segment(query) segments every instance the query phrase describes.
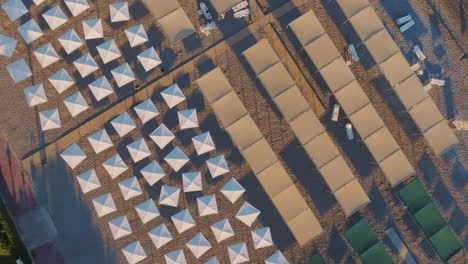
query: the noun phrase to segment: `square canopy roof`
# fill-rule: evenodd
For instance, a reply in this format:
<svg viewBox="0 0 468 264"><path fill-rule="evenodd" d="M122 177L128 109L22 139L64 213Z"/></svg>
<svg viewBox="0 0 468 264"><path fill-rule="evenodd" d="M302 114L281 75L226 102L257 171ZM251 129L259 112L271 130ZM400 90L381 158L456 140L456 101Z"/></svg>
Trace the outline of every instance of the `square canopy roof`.
<svg viewBox="0 0 468 264"><path fill-rule="evenodd" d="M165 32L167 36L172 44L177 42L197 32L196 31L193 25L184 11L180 6L179 8L159 19L158 20Z"/></svg>
<svg viewBox="0 0 468 264"><path fill-rule="evenodd" d="M362 140L364 139L385 125L373 106L373 105L369 103L364 107L359 110L350 116L349 118L357 131Z"/></svg>
<svg viewBox="0 0 468 264"><path fill-rule="evenodd" d="M271 199L289 187L295 185L291 179L286 171L282 165L280 161L277 161L259 173L257 174L257 178L267 194Z"/></svg>
<svg viewBox="0 0 468 264"><path fill-rule="evenodd" d="M348 217L355 213L365 206L370 203L369 199L358 180L355 178L349 182L336 191L334 194L337 200L340 204L344 211L346 216Z"/></svg>
<svg viewBox="0 0 468 264"><path fill-rule="evenodd" d="M180 6L179 2L176 0L142 0L142 1L146 6L147 8L157 20L158 20L166 15L179 8Z"/></svg>
<svg viewBox="0 0 468 264"><path fill-rule="evenodd" d="M427 98L413 107L409 112L409 113L420 130L423 133L433 126L439 122L444 119L439 110L433 101L431 97L427 97Z"/></svg>
<svg viewBox="0 0 468 264"><path fill-rule="evenodd" d="M303 211L303 212L287 222L288 227L298 242L301 246L310 241L323 232L323 229L318 219L309 208Z"/></svg>
<svg viewBox="0 0 468 264"><path fill-rule="evenodd" d="M298 116L289 122L290 127L294 132L299 141L303 145L307 143L317 136L323 133L325 130L323 126L320 121L315 114L311 108Z"/></svg>
<svg viewBox="0 0 468 264"><path fill-rule="evenodd" d="M256 174L260 172L268 167L278 160L275 154L266 140L263 138L258 141L242 151L241 151L244 158L250 166L253 172Z"/></svg>
<svg viewBox="0 0 468 264"><path fill-rule="evenodd" d="M387 127L383 127L373 134L368 137L364 140L367 147L377 162L381 162L383 160L388 157L396 151L400 149L399 145L397 143L390 132Z"/></svg>
<svg viewBox="0 0 468 264"><path fill-rule="evenodd" d="M280 61L280 60L270 44L267 39L262 39L261 41L244 51L242 54L245 58L257 76L264 71Z"/></svg>
<svg viewBox="0 0 468 264"><path fill-rule="evenodd" d="M366 7L370 5L368 0L351 0L353 1L347 0L336 0L337 3L347 18L351 17Z"/></svg>
<svg viewBox="0 0 468 264"><path fill-rule="evenodd" d="M217 118L225 128L238 120L243 116L248 114L245 108L237 95L233 90L226 95L219 99L213 103L211 105L215 113Z"/></svg>
<svg viewBox="0 0 468 264"><path fill-rule="evenodd" d="M406 109L410 109L414 106L422 101L426 98L429 97L428 93L424 90L423 86L420 81L416 74L413 75L395 86L394 89L395 92Z"/></svg>
<svg viewBox="0 0 468 264"><path fill-rule="evenodd" d="M294 85L284 92L280 94L273 99L276 105L281 112L286 121L290 122L289 121L296 117L310 108L308 103L298 87Z"/></svg>
<svg viewBox="0 0 468 264"><path fill-rule="evenodd" d="M366 41L365 44L366 47L376 64L379 64L400 50L392 38L387 30L381 30Z"/></svg>
<svg viewBox="0 0 468 264"><path fill-rule="evenodd" d="M304 148L311 159L314 163L317 169L319 169L327 163L339 156L340 154L337 148L326 131L319 136L316 137L304 146Z"/></svg>
<svg viewBox="0 0 468 264"><path fill-rule="evenodd" d="M272 201L280 213L282 217L286 222L292 219L303 212L305 210L309 208L304 199L297 189L295 185L292 185L273 197Z"/></svg>
<svg viewBox="0 0 468 264"><path fill-rule="evenodd" d="M379 165L383 172L385 176L393 188L399 184L414 174L416 173L414 169L401 149L400 149L383 160L379 164Z"/></svg>
<svg viewBox="0 0 468 264"><path fill-rule="evenodd" d="M341 56L337 49L335 45L328 35L329 34L324 34L319 37L308 44L303 48L317 69L319 70Z"/></svg>
<svg viewBox="0 0 468 264"><path fill-rule="evenodd" d="M351 170L342 156L340 155L330 162L325 165L319 170L323 178L332 192L334 193L336 192L345 185L354 179L355 177Z"/></svg>
<svg viewBox="0 0 468 264"><path fill-rule="evenodd" d="M244 116L227 127L225 129L230 135L237 148L241 151L264 137L255 123L249 115L244 115Z"/></svg>
<svg viewBox="0 0 468 264"><path fill-rule="evenodd" d="M319 21L315 15L313 11L309 11L289 24L288 27L291 29L298 40L303 47L319 36L326 33L324 29Z"/></svg>
<svg viewBox="0 0 468 264"><path fill-rule="evenodd" d="M425 132L424 131L424 136L427 141L433 150L438 156L446 152L450 148L458 142L458 140L455 134L450 128L445 120L441 120L438 124L435 125Z"/></svg>
<svg viewBox="0 0 468 264"><path fill-rule="evenodd" d="M218 14L222 14L241 2L243 0L210 0L210 2Z"/></svg>
<svg viewBox="0 0 468 264"><path fill-rule="evenodd" d="M219 67L215 68L215 69L196 80L199 87L206 99L209 104L213 103L215 101L228 93L233 90L231 85Z"/></svg>
<svg viewBox="0 0 468 264"><path fill-rule="evenodd" d="M350 116L357 111L370 103L367 95L356 80L355 80L348 84L342 89L335 93L335 96L338 102L343 109L347 116Z"/></svg>
<svg viewBox="0 0 468 264"><path fill-rule="evenodd" d="M385 30L384 26L381 20L377 15L372 7L368 6L353 16L349 18L349 21L352 25L357 34L363 42L364 42L374 34L381 30Z"/></svg>
<svg viewBox="0 0 468 264"><path fill-rule="evenodd" d="M280 62L274 65L268 69L262 72L258 77L262 84L265 89L272 98L278 95L279 93L283 92L289 88L295 83L286 69L283 64Z"/></svg>
<svg viewBox="0 0 468 264"><path fill-rule="evenodd" d="M319 70L322 77L328 86L330 90L334 93L348 84L355 79L353 74L341 56L326 66Z"/></svg>
<svg viewBox="0 0 468 264"><path fill-rule="evenodd" d="M382 72L392 87L401 82L413 74L409 64L406 59L401 52L397 52L389 58L380 64L379 66Z"/></svg>

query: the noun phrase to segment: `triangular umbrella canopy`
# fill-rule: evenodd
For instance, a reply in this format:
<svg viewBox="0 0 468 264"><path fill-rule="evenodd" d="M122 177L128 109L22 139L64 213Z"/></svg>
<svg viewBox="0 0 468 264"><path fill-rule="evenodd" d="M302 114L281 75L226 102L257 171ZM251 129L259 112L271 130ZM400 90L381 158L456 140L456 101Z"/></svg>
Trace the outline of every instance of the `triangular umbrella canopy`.
<svg viewBox="0 0 468 264"><path fill-rule="evenodd" d="M180 193L180 189L176 187L166 185L162 185L161 188L159 200L159 204L175 207L179 206L178 205L179 197Z"/></svg>
<svg viewBox="0 0 468 264"><path fill-rule="evenodd" d="M217 156L206 161L206 163L212 177L213 178L215 178L229 172L229 168L227 163L223 154Z"/></svg>
<svg viewBox="0 0 468 264"><path fill-rule="evenodd" d="M220 263L216 257L213 257L211 258L206 262L203 264L220 264Z"/></svg>
<svg viewBox="0 0 468 264"><path fill-rule="evenodd" d="M75 17L77 16L89 8L89 6L86 0L66 0L64 1L71 14Z"/></svg>
<svg viewBox="0 0 468 264"><path fill-rule="evenodd" d="M70 112L73 117L79 114L89 108L89 106L80 92L79 91L64 99L64 103Z"/></svg>
<svg viewBox="0 0 468 264"><path fill-rule="evenodd" d="M160 213L153 200L149 199L144 202L136 206L135 209L141 220L143 224L144 224L154 219L159 216L160 216Z"/></svg>
<svg viewBox="0 0 468 264"><path fill-rule="evenodd" d="M121 53L114 40L112 39L111 39L97 46L96 48L103 62L103 63L107 63L121 57Z"/></svg>
<svg viewBox="0 0 468 264"><path fill-rule="evenodd" d="M73 143L73 144L63 151L60 155L69 166L69 167L73 169L79 165L82 161L86 159L86 155L76 143Z"/></svg>
<svg viewBox="0 0 468 264"><path fill-rule="evenodd" d="M250 227L254 222L260 214L260 211L247 202L244 202L243 206L241 207L235 217L239 220L245 224Z"/></svg>
<svg viewBox="0 0 468 264"><path fill-rule="evenodd" d="M148 38L144 28L142 24L138 24L138 25L132 27L125 30L125 33L127 37L131 47L134 47L144 43L148 41Z"/></svg>
<svg viewBox="0 0 468 264"><path fill-rule="evenodd" d="M47 102L47 99L45 91L42 84L35 84L37 85L30 86L24 89L24 93L26 100L28 106L30 107L38 105Z"/></svg>
<svg viewBox="0 0 468 264"><path fill-rule="evenodd" d="M192 141L198 155L201 155L208 152L216 149L212 138L209 131L204 133L196 136L192 138Z"/></svg>
<svg viewBox="0 0 468 264"><path fill-rule="evenodd" d="M91 19L87 20L83 20L82 23L84 35L85 40L105 38L104 37L103 28L101 21L101 19Z"/></svg>
<svg viewBox="0 0 468 264"><path fill-rule="evenodd" d="M47 23L50 29L54 30L55 29L66 23L68 19L67 17L59 6L55 5L50 9L43 13L42 16Z"/></svg>
<svg viewBox="0 0 468 264"><path fill-rule="evenodd" d="M135 76L128 63L124 63L111 71L112 74L119 88L125 85L134 81L135 80Z"/></svg>
<svg viewBox="0 0 468 264"><path fill-rule="evenodd" d="M0 35L0 54L9 58L12 56L14 51L15 51L16 47L18 41L14 38L1 34Z"/></svg>
<svg viewBox="0 0 468 264"><path fill-rule="evenodd" d="M215 238L218 243L227 239L235 235L234 231L228 219L226 218L222 220L211 225L211 229L213 233Z"/></svg>
<svg viewBox="0 0 468 264"><path fill-rule="evenodd" d="M178 104L186 100L185 96L182 92L177 83L175 83L170 86L164 90L160 92L163 98L169 107L170 108L172 108Z"/></svg>
<svg viewBox="0 0 468 264"><path fill-rule="evenodd" d="M122 137L137 127L127 112L124 112L112 120L111 123L114 128L119 136Z"/></svg>
<svg viewBox="0 0 468 264"><path fill-rule="evenodd" d="M80 38L74 29L70 29L65 33L58 38L59 43L60 43L67 54L69 54L81 47L83 44L82 40Z"/></svg>
<svg viewBox="0 0 468 264"><path fill-rule="evenodd" d="M195 226L195 223L188 209L185 209L171 217L172 220L179 234Z"/></svg>
<svg viewBox="0 0 468 264"><path fill-rule="evenodd" d="M159 115L158 111L153 103L150 98L149 98L136 105L134 108L135 111L143 124L149 121Z"/></svg>
<svg viewBox="0 0 468 264"><path fill-rule="evenodd" d="M234 245L228 246L228 252L231 264L236 264L245 262L249 261L249 256L247 248L246 243L242 242Z"/></svg>
<svg viewBox="0 0 468 264"><path fill-rule="evenodd" d="M58 109L56 108L54 109L47 110L40 112L39 111L39 115L42 131L44 131L61 127L61 122Z"/></svg>
<svg viewBox="0 0 468 264"><path fill-rule="evenodd" d="M82 56L74 61L73 63L77 69L81 77L84 78L92 73L97 70L98 70L98 66L91 55L87 53Z"/></svg>
<svg viewBox="0 0 468 264"><path fill-rule="evenodd" d="M59 55L58 55L53 47L50 43L48 43L44 45L35 50L34 53L35 56L42 68L45 68L50 65L54 63L60 59Z"/></svg>
<svg viewBox="0 0 468 264"><path fill-rule="evenodd" d="M186 155L179 147L175 147L164 159L171 167L175 172L179 171L189 160L189 159Z"/></svg>
<svg viewBox="0 0 468 264"><path fill-rule="evenodd" d="M183 183L184 192L202 191L202 180L201 173L199 172L189 172L187 173L182 173L182 177Z"/></svg>
<svg viewBox="0 0 468 264"><path fill-rule="evenodd" d="M150 138L158 145L158 147L162 149L172 141L175 137L173 133L162 123L150 134Z"/></svg>
<svg viewBox="0 0 468 264"><path fill-rule="evenodd" d="M43 33L41 29L34 19L30 19L30 20L21 25L17 28L19 32L27 44L29 44L43 35Z"/></svg>
<svg viewBox="0 0 468 264"><path fill-rule="evenodd" d="M28 65L25 61L24 59L20 59L8 65L7 64L7 69L11 77L14 81L16 83L20 82L25 79L31 76L33 74L32 73Z"/></svg>
<svg viewBox="0 0 468 264"><path fill-rule="evenodd" d="M206 196L200 197L197 198L197 202L199 214L200 216L204 216L208 215L217 214L218 212L216 197L215 195L210 195Z"/></svg>
<svg viewBox="0 0 468 264"><path fill-rule="evenodd" d="M184 110L178 111L178 116L180 129L187 129L194 128L198 127L198 121L196 109L186 109L188 110Z"/></svg>
<svg viewBox="0 0 468 264"><path fill-rule="evenodd" d="M167 264L187 264L183 251L184 250L177 250L168 253L164 255L166 263Z"/></svg>
<svg viewBox="0 0 468 264"><path fill-rule="evenodd" d="M118 22L130 20L130 16L127 2L116 2L118 3L113 3L109 4L110 16L111 22Z"/></svg>
<svg viewBox="0 0 468 264"><path fill-rule="evenodd" d="M122 181L118 184L125 200L128 200L139 195L143 194L143 193L136 177L134 176L132 177Z"/></svg>
<svg viewBox="0 0 468 264"><path fill-rule="evenodd" d="M118 153L109 158L108 160L104 161L102 165L111 177L113 179L117 177L128 169L127 165L126 165Z"/></svg>
<svg viewBox="0 0 468 264"><path fill-rule="evenodd" d="M126 236L132 233L132 230L126 216L122 216L117 218L110 221L109 222L109 226L114 239L118 239L122 237Z"/></svg>
<svg viewBox="0 0 468 264"><path fill-rule="evenodd" d="M144 250L139 241L136 241L132 243L123 248L122 247L122 251L127 260L128 264L135 264L141 261L147 257L147 256Z"/></svg>
<svg viewBox="0 0 468 264"><path fill-rule="evenodd" d="M150 162L150 163L140 170L140 172L151 187L153 185L156 183L165 176L165 173L158 163L155 161Z"/></svg>
<svg viewBox="0 0 468 264"><path fill-rule="evenodd" d="M110 213L117 211L117 209L111 194L108 193L93 199L93 203L98 216L99 217L101 217Z"/></svg>
<svg viewBox="0 0 468 264"><path fill-rule="evenodd" d="M52 86L56 89L58 93L61 93L70 87L75 83L74 81L68 73L67 71L62 68L56 72L51 76L48 79Z"/></svg>
<svg viewBox="0 0 468 264"><path fill-rule="evenodd" d="M113 146L113 144L108 134L105 129L100 129L100 130L91 135L87 137L89 142L96 154L97 154Z"/></svg>
<svg viewBox="0 0 468 264"><path fill-rule="evenodd" d="M231 203L235 203L238 199L241 195L242 196L245 191L245 189L238 181L233 178L232 178L222 187L221 192Z"/></svg>
<svg viewBox="0 0 468 264"><path fill-rule="evenodd" d="M28 13L28 10L21 0L7 0L2 6L2 8L10 19L12 21L14 21L22 16L27 13Z"/></svg>
<svg viewBox="0 0 468 264"><path fill-rule="evenodd" d="M137 57L140 63L143 67L146 72L147 72L155 68L162 63L162 61L157 53L153 47L150 47L139 54Z"/></svg>
<svg viewBox="0 0 468 264"><path fill-rule="evenodd" d="M128 150L132 158L135 163L151 155L151 153L148 146L143 138L140 139L135 141L127 146L127 150Z"/></svg>
<svg viewBox="0 0 468 264"><path fill-rule="evenodd" d="M80 186L83 193L87 193L101 187L101 185L96 173L94 169L91 169L77 176L77 180Z"/></svg>
<svg viewBox="0 0 468 264"><path fill-rule="evenodd" d="M257 249L266 247L274 245L273 244L273 243L269 226L264 228L258 229L251 231L251 233L253 241L254 248Z"/></svg>
<svg viewBox="0 0 468 264"><path fill-rule="evenodd" d="M282 253L278 250L276 250L272 255L265 260L265 264L289 264L289 263Z"/></svg>
<svg viewBox="0 0 468 264"><path fill-rule="evenodd" d="M93 95L97 101L99 101L108 96L114 93L114 92L111 85L105 76L102 76L97 79L88 85Z"/></svg>
<svg viewBox="0 0 468 264"><path fill-rule="evenodd" d="M204 253L211 249L211 245L209 242L202 233L199 233L196 235L190 240L186 243L186 245L197 259L201 257Z"/></svg>
<svg viewBox="0 0 468 264"><path fill-rule="evenodd" d="M148 233L156 248L158 249L170 242L173 238L167 227L163 222L162 224L153 229Z"/></svg>

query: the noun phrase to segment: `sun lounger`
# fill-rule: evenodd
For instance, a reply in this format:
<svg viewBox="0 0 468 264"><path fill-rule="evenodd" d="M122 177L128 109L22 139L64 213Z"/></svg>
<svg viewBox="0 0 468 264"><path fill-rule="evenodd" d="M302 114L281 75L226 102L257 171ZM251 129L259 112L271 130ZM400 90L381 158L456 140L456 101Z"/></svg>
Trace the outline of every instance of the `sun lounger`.
<svg viewBox="0 0 468 264"><path fill-rule="evenodd" d="M346 126L346 132L348 140L353 140L354 138L353 128L351 123L347 123Z"/></svg>
<svg viewBox="0 0 468 264"><path fill-rule="evenodd" d="M445 84L445 80L432 78L431 79L430 83L433 85L440 86L444 86Z"/></svg>
<svg viewBox="0 0 468 264"><path fill-rule="evenodd" d="M350 44L348 47L348 51L349 51L354 61L356 61L356 62L360 60L360 59L359 55L358 55L356 50L354 44Z"/></svg>
<svg viewBox="0 0 468 264"><path fill-rule="evenodd" d="M397 19L396 20L397 25L401 25L404 24L409 21L413 19L412 18L411 15L407 15L402 17L401 17Z"/></svg>
<svg viewBox="0 0 468 264"><path fill-rule="evenodd" d="M335 103L333 109L332 113L331 120L336 122L337 121L338 121L340 106L340 105Z"/></svg>
<svg viewBox="0 0 468 264"><path fill-rule="evenodd" d="M249 6L248 1L242 1L242 2L238 4L233 7L232 6L232 10L234 13L239 11L243 9L248 7Z"/></svg>
<svg viewBox="0 0 468 264"><path fill-rule="evenodd" d="M243 10L242 10L234 13L234 18L241 18L246 17L250 15L250 9L248 8Z"/></svg>
<svg viewBox="0 0 468 264"><path fill-rule="evenodd" d="M398 252L403 261L404 264L417 264L417 263L402 240L393 227L389 228L385 232L390 241L393 246Z"/></svg>
<svg viewBox="0 0 468 264"><path fill-rule="evenodd" d="M410 28L415 25L415 22L412 20L410 20L410 21L406 23L400 27L400 30L402 33L406 31Z"/></svg>
<svg viewBox="0 0 468 264"><path fill-rule="evenodd" d="M423 61L427 58L426 57L418 45L415 45L413 48L413 52L415 53L419 60Z"/></svg>

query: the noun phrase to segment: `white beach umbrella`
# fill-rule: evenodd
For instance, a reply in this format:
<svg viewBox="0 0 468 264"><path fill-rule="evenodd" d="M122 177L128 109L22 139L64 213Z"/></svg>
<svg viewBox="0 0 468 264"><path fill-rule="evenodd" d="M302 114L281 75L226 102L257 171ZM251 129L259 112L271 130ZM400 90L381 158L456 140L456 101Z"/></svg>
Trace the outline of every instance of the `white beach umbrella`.
<svg viewBox="0 0 468 264"><path fill-rule="evenodd" d="M251 233L253 241L254 248L257 249L271 246L274 244L273 243L269 226L261 229L252 230Z"/></svg>
<svg viewBox="0 0 468 264"><path fill-rule="evenodd" d="M233 229L228 219L226 218L222 220L217 222L210 226L215 238L218 243L227 239L234 236L235 234Z"/></svg>
<svg viewBox="0 0 468 264"><path fill-rule="evenodd" d="M166 263L167 264L187 264L183 251L184 250L175 250L177 251L172 251L164 255Z"/></svg>
<svg viewBox="0 0 468 264"><path fill-rule="evenodd" d="M254 222L260 214L260 211L247 202L244 202L243 206L241 207L235 217L239 220L245 224L250 227Z"/></svg>
<svg viewBox="0 0 468 264"><path fill-rule="evenodd" d="M162 149L172 141L175 137L173 133L162 123L149 135L152 140L157 144L160 149Z"/></svg>
<svg viewBox="0 0 468 264"><path fill-rule="evenodd" d="M86 155L76 143L73 143L73 144L63 151L60 155L69 166L69 167L73 169L79 165L82 161L86 159Z"/></svg>
<svg viewBox="0 0 468 264"><path fill-rule="evenodd" d="M198 155L201 155L208 152L216 149L212 138L209 131L204 133L196 136L192 138L192 141Z"/></svg>
<svg viewBox="0 0 468 264"><path fill-rule="evenodd" d="M58 38L58 40L61 45L67 54L69 54L78 49L83 45L83 42L74 29L70 29L65 33Z"/></svg>
<svg viewBox="0 0 468 264"><path fill-rule="evenodd" d="M119 154L115 154L110 158L108 160L104 161L102 165L111 177L113 179L117 177L127 170L128 168L127 166L122 159Z"/></svg>
<svg viewBox="0 0 468 264"><path fill-rule="evenodd" d="M99 218L103 216L111 213L117 211L117 209L113 199L110 193L108 193L101 196L97 197L92 200L96 211Z"/></svg>
<svg viewBox="0 0 468 264"><path fill-rule="evenodd" d="M132 230L126 216L122 216L112 220L108 223L112 234L114 239L118 239L122 237L126 236L132 233Z"/></svg>
<svg viewBox="0 0 468 264"><path fill-rule="evenodd" d="M6 35L0 34L0 54L9 58L13 55L14 50L15 52L16 46L18 41L14 38L10 37Z"/></svg>
<svg viewBox="0 0 468 264"><path fill-rule="evenodd" d="M121 53L114 40L112 39L111 39L97 46L96 48L103 62L103 63L107 63L121 57Z"/></svg>
<svg viewBox="0 0 468 264"><path fill-rule="evenodd" d="M29 44L43 35L43 33L41 29L34 19L30 19L30 20L21 25L17 28L19 32L27 44Z"/></svg>
<svg viewBox="0 0 468 264"><path fill-rule="evenodd" d="M223 154L217 156L206 161L206 163L212 177L213 178L215 178L229 172L229 168L227 163Z"/></svg>
<svg viewBox="0 0 468 264"><path fill-rule="evenodd" d="M221 192L231 203L235 203L238 199L241 195L242 196L245 191L245 189L238 181L233 178L232 178L222 187Z"/></svg>
<svg viewBox="0 0 468 264"><path fill-rule="evenodd" d="M232 264L236 264L245 262L249 261L249 257L248 250L246 245L247 244L243 242L234 245L228 246L228 254L230 259L230 263Z"/></svg>
<svg viewBox="0 0 468 264"><path fill-rule="evenodd" d="M161 188L159 200L159 204L168 206L177 207L178 205L179 198L180 194L180 189L176 187L166 185L162 185Z"/></svg>
<svg viewBox="0 0 468 264"><path fill-rule="evenodd" d="M27 87L23 90L26 100L28 106L30 107L38 105L47 102L47 99L45 91L42 84L38 84L31 86Z"/></svg>
<svg viewBox="0 0 468 264"><path fill-rule="evenodd" d="M135 141L128 145L127 144L127 149L129 152L132 158L135 163L150 156L152 154L151 153L148 146L143 138L140 139Z"/></svg>
<svg viewBox="0 0 468 264"><path fill-rule="evenodd" d="M186 100L185 96L182 92L177 83L172 84L172 85L160 92L161 95L169 107L170 108L172 108L178 104Z"/></svg>
<svg viewBox="0 0 468 264"><path fill-rule="evenodd" d="M29 77L33 75L28 65L25 61L24 59L19 59L12 63L7 65L7 69L11 77L14 81L16 83L20 82Z"/></svg>
<svg viewBox="0 0 468 264"><path fill-rule="evenodd" d="M82 23L84 35L84 39L87 40L104 38L103 26L102 25L101 19L91 19L87 20L83 20Z"/></svg>
<svg viewBox="0 0 468 264"><path fill-rule="evenodd" d="M59 94L60 93L61 93L73 85L75 82L65 69L62 68L56 72L51 76L48 79L49 81Z"/></svg>
<svg viewBox="0 0 468 264"><path fill-rule="evenodd" d="M289 263L282 253L278 250L276 250L272 255L265 260L265 264L289 264Z"/></svg>
<svg viewBox="0 0 468 264"><path fill-rule="evenodd" d="M162 62L159 56L153 47L150 47L139 54L137 57L140 63L143 67L146 72L147 72L155 68L162 63Z"/></svg>
<svg viewBox="0 0 468 264"><path fill-rule="evenodd" d="M89 8L89 5L86 0L66 0L64 1L71 14L75 17L77 16Z"/></svg>
<svg viewBox="0 0 468 264"><path fill-rule="evenodd" d="M164 159L171 167L175 172L179 171L189 160L189 159L186 155L179 147L175 147Z"/></svg>
<svg viewBox="0 0 468 264"><path fill-rule="evenodd" d="M28 10L21 0L7 0L2 6L2 8L10 19L12 21L14 21L22 16L27 13L28 13Z"/></svg>
<svg viewBox="0 0 468 264"><path fill-rule="evenodd" d="M132 243L123 248L122 247L122 251L127 260L128 264L135 264L145 259L147 256L144 250L139 241L136 241Z"/></svg>
<svg viewBox="0 0 468 264"><path fill-rule="evenodd" d="M120 22L130 20L130 16L127 2L115 2L117 3L113 3L109 4L110 16L111 23L112 22Z"/></svg>
<svg viewBox="0 0 468 264"><path fill-rule="evenodd" d="M199 172L189 172L187 173L182 173L182 177L183 183L184 192L202 191L202 180L201 173Z"/></svg>
<svg viewBox="0 0 468 264"><path fill-rule="evenodd" d="M39 116L41 125L42 131L44 131L61 127L61 122L59 112L57 108L53 109L51 109L39 112Z"/></svg>
<svg viewBox="0 0 468 264"><path fill-rule="evenodd" d="M195 222L192 217L188 209L185 209L172 216L171 218L179 234L195 226Z"/></svg>
<svg viewBox="0 0 468 264"><path fill-rule="evenodd" d="M64 103L70 112L73 117L83 112L84 111L89 108L89 106L80 92L79 91L64 99Z"/></svg>
<svg viewBox="0 0 468 264"><path fill-rule="evenodd" d="M42 16L47 23L50 29L54 30L55 29L66 23L68 19L64 12L62 10L58 5L56 5L51 8L42 14Z"/></svg>
<svg viewBox="0 0 468 264"><path fill-rule="evenodd" d="M134 47L144 43L148 41L148 38L144 28L142 24L138 24L138 25L132 27L125 30L125 33L129 42L131 47Z"/></svg>
<svg viewBox="0 0 468 264"><path fill-rule="evenodd" d="M105 76L102 76L97 79L88 85L88 86L96 100L99 101L108 96L114 93L114 92L111 85Z"/></svg>
<svg viewBox="0 0 468 264"><path fill-rule="evenodd" d="M209 242L201 232L196 235L190 240L185 244L197 259L199 258L210 249L211 249L211 245Z"/></svg>
<svg viewBox="0 0 468 264"><path fill-rule="evenodd" d="M36 6L38 6L43 2L46 0L32 0Z"/></svg>
<svg viewBox="0 0 468 264"><path fill-rule="evenodd" d="M220 264L220 263L216 257L213 257L211 258L206 262L203 264Z"/></svg>
<svg viewBox="0 0 468 264"><path fill-rule="evenodd" d="M178 116L180 129L186 129L195 128L199 126L198 121L196 109L186 109L188 110L184 110L178 111Z"/></svg>
<svg viewBox="0 0 468 264"><path fill-rule="evenodd" d="M106 130L104 129L100 129L100 130L91 135L87 137L89 142L96 154L97 154L113 146L113 144Z"/></svg>
<svg viewBox="0 0 468 264"><path fill-rule="evenodd" d="M98 66L91 55L87 53L82 56L74 61L73 63L77 69L81 77L84 78L97 70L98 70Z"/></svg>
<svg viewBox="0 0 468 264"><path fill-rule="evenodd" d="M134 175L133 177L126 179L122 181L118 184L125 200L128 200L135 197L140 195L143 194L143 193L136 177Z"/></svg>
<svg viewBox="0 0 468 264"><path fill-rule="evenodd" d="M158 226L150 231L148 233L152 241L157 249L161 248L161 247L170 242L173 238L167 227L164 223L163 223Z"/></svg>
<svg viewBox="0 0 468 264"><path fill-rule="evenodd" d="M112 74L119 88L125 85L134 81L135 80L135 76L128 63L124 63L111 71Z"/></svg>
<svg viewBox="0 0 468 264"><path fill-rule="evenodd" d="M155 106L150 98L149 98L136 105L134 108L135 111L143 124L158 116L160 114L159 113Z"/></svg>
<svg viewBox="0 0 468 264"><path fill-rule="evenodd" d="M59 55L58 55L53 47L50 43L48 43L44 45L35 50L34 53L35 56L42 68L45 68L50 65L54 63L60 59Z"/></svg>
<svg viewBox="0 0 468 264"><path fill-rule="evenodd" d="M131 131L137 127L127 112L124 112L115 118L110 122L117 133L120 137L122 137L129 133Z"/></svg>
<svg viewBox="0 0 468 264"><path fill-rule="evenodd" d="M209 196L198 197L197 200L198 211L200 216L204 216L208 215L217 214L218 212L216 197L215 195L207 195Z"/></svg>
<svg viewBox="0 0 468 264"><path fill-rule="evenodd" d="M140 170L140 172L151 187L153 185L156 183L165 176L165 173L158 163L155 161L150 162L150 163Z"/></svg>
<svg viewBox="0 0 468 264"><path fill-rule="evenodd" d="M135 209L141 220L143 224L144 224L154 219L159 216L160 216L160 213L153 200L149 199L144 202L136 206Z"/></svg>
<svg viewBox="0 0 468 264"><path fill-rule="evenodd" d="M87 193L101 187L101 185L96 173L94 169L91 169L77 176L77 180L80 186L83 193Z"/></svg>

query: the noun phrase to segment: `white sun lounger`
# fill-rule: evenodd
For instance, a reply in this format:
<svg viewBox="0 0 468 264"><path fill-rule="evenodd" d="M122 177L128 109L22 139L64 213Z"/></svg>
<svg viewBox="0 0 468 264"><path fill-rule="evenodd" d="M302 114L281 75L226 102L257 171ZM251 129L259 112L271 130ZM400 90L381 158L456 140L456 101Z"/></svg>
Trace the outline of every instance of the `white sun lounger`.
<svg viewBox="0 0 468 264"><path fill-rule="evenodd" d="M406 31L410 28L415 25L415 22L412 20L410 20L410 21L406 23L400 27L400 30L402 33Z"/></svg>
<svg viewBox="0 0 468 264"><path fill-rule="evenodd" d="M431 79L430 83L433 85L440 86L444 86L445 84L445 80L432 78Z"/></svg>
<svg viewBox="0 0 468 264"><path fill-rule="evenodd" d="M397 19L396 20L397 25L401 25L411 20L412 20L412 19L411 15L408 15L401 17Z"/></svg>
<svg viewBox="0 0 468 264"><path fill-rule="evenodd" d="M351 123L347 123L346 126L346 132L348 140L353 140L354 138L353 128Z"/></svg>
<svg viewBox="0 0 468 264"><path fill-rule="evenodd" d="M248 7L249 6L248 1L243 1L241 2L233 7L232 6L232 11L235 12L237 12L243 9Z"/></svg>
<svg viewBox="0 0 468 264"><path fill-rule="evenodd" d="M332 113L331 120L336 122L338 121L340 106L339 104L335 103L333 109Z"/></svg>
<svg viewBox="0 0 468 264"><path fill-rule="evenodd" d="M239 18L246 17L250 15L250 9L248 8L243 10L242 10L234 13L234 18Z"/></svg>
<svg viewBox="0 0 468 264"><path fill-rule="evenodd" d="M350 44L348 47L348 51L349 51L354 61L356 61L356 62L360 60L360 58L355 48L354 44Z"/></svg>
<svg viewBox="0 0 468 264"><path fill-rule="evenodd" d="M403 261L402 263L407 264L417 264L417 263L402 240L393 227L389 228L385 232L392 244L398 252Z"/></svg>
<svg viewBox="0 0 468 264"><path fill-rule="evenodd" d="M413 48L413 52L415 53L419 60L423 61L427 58L426 57L418 45L415 45Z"/></svg>

